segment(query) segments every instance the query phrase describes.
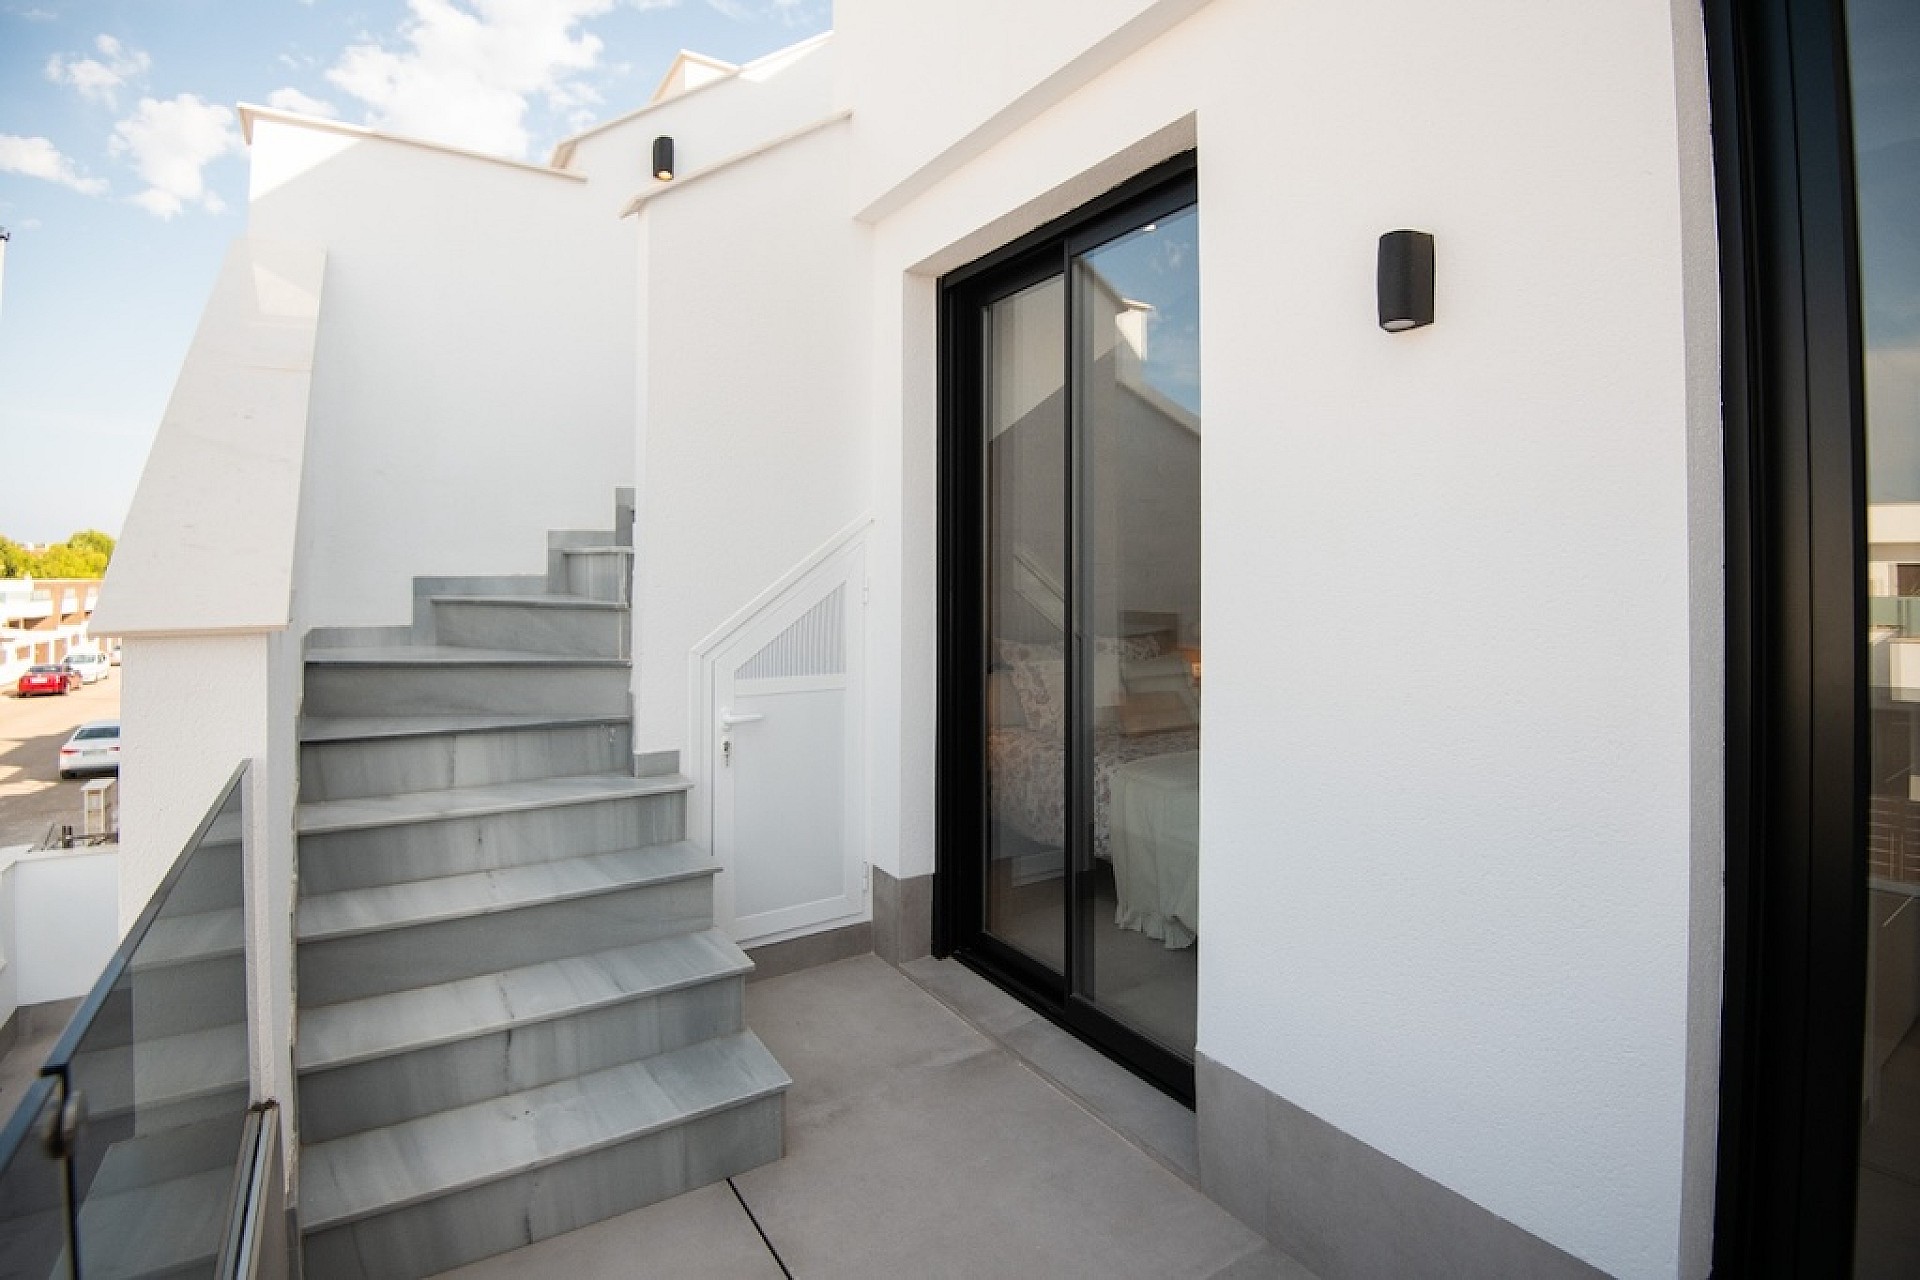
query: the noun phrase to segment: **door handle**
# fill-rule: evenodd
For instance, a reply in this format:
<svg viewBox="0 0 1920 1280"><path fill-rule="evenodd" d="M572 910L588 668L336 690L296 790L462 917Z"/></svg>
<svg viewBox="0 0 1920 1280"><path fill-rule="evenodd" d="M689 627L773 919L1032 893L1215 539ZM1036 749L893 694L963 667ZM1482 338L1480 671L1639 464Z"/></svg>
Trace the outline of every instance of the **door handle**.
<svg viewBox="0 0 1920 1280"><path fill-rule="evenodd" d="M737 715L732 713L730 709L724 707L719 714L719 723L724 728L730 728L738 724L753 722L764 719L763 714L749 714Z"/></svg>

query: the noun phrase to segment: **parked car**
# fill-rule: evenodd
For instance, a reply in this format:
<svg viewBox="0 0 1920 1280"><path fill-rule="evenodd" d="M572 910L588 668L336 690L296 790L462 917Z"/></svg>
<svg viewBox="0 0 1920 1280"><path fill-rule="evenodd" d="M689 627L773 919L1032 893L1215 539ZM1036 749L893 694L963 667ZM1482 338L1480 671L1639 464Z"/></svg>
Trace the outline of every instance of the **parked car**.
<svg viewBox="0 0 1920 1280"><path fill-rule="evenodd" d="M82 674L83 683L92 683L105 679L111 672L111 665L106 655L96 652L80 652L67 655L64 664Z"/></svg>
<svg viewBox="0 0 1920 1280"><path fill-rule="evenodd" d="M100 720L83 723L59 750L59 771L62 778L72 778L81 773L119 772L120 726L118 720Z"/></svg>
<svg viewBox="0 0 1920 1280"><path fill-rule="evenodd" d="M42 664L32 666L18 679L16 693L22 697L44 694L64 694L81 685L82 679L79 672L62 664Z"/></svg>

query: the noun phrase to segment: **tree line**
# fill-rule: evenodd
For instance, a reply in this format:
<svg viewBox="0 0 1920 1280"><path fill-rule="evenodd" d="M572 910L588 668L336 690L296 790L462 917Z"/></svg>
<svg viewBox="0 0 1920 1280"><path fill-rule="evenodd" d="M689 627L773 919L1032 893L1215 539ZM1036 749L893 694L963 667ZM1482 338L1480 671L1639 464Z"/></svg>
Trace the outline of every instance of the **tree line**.
<svg viewBox="0 0 1920 1280"><path fill-rule="evenodd" d="M115 546L115 539L100 531L89 529L76 532L67 539L38 550L31 550L0 534L0 578L99 578L103 576Z"/></svg>

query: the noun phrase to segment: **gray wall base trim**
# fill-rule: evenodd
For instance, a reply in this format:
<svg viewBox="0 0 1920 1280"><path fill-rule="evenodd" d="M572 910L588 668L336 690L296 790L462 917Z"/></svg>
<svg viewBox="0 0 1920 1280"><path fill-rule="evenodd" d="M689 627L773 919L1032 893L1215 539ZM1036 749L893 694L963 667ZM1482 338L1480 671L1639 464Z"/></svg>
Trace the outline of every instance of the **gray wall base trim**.
<svg viewBox="0 0 1920 1280"><path fill-rule="evenodd" d="M870 954L873 950L873 928L867 921L776 943L746 949L746 954L756 966L747 982L755 982L856 956Z"/></svg>
<svg viewBox="0 0 1920 1280"><path fill-rule="evenodd" d="M927 875L897 879L878 867L872 867L871 872L873 934L873 953L896 967L931 954L931 920L933 875Z"/></svg>
<svg viewBox="0 0 1920 1280"><path fill-rule="evenodd" d="M1389 1276L1526 1277L1530 1280L1564 1277L1597 1277L1605 1274L1201 1054L1195 1060L1201 1186L1207 1195L1326 1280Z"/></svg>

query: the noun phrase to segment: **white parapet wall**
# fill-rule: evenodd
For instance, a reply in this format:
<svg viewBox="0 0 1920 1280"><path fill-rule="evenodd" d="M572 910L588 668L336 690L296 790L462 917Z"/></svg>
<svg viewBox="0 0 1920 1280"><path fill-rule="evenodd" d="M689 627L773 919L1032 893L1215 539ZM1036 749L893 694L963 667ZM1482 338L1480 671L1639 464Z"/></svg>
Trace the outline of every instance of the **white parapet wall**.
<svg viewBox="0 0 1920 1280"><path fill-rule="evenodd" d="M117 918L118 852L112 847L35 852L21 847L0 850L0 962L0 1025L20 1007L72 999L84 995L97 980L121 939Z"/></svg>
<svg viewBox="0 0 1920 1280"><path fill-rule="evenodd" d="M632 482L634 400L632 238L616 213L634 178L599 186L586 174L483 157L324 121L249 106L242 111L251 142L250 223L253 235L320 245L328 254L326 311L320 320L300 517L295 627L406 623L415 575L544 573L548 529L604 527L613 489Z"/></svg>
<svg viewBox="0 0 1920 1280"><path fill-rule="evenodd" d="M289 635L316 338L327 258L314 247L248 238L236 242L222 269L160 426L95 613L94 633L123 639L121 826L118 929L130 927L240 762L254 762L245 799L249 840L246 885L254 1087L259 1098L292 1098L292 946L291 942L298 648Z"/></svg>

